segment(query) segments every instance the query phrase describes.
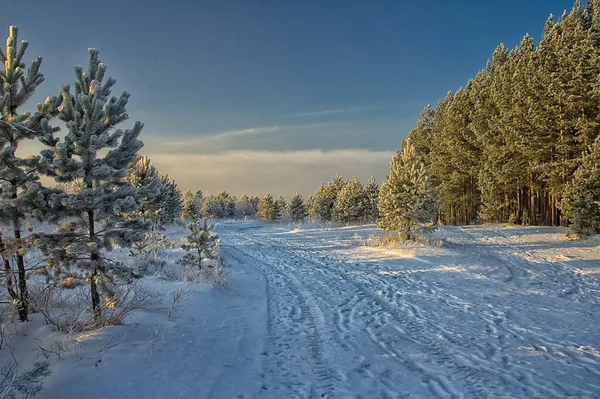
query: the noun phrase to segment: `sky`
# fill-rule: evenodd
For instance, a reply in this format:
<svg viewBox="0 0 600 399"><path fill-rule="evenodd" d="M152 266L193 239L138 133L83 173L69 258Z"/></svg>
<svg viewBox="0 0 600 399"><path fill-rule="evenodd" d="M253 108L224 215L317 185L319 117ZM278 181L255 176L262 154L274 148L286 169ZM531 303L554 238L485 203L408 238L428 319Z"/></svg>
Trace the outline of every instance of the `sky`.
<svg viewBox="0 0 600 399"><path fill-rule="evenodd" d="M128 109L130 119L121 125L128 129L137 119L145 123L142 154L148 155L162 173L168 173L182 188L214 193L226 190L235 195L272 193L289 197L297 191L305 195L336 173L366 181L371 176L384 180L391 158L403 139L417 123L421 109L462 86L483 67L499 43L514 47L527 32L538 41L547 17L571 9L574 0L430 0L426 1L378 0L105 0L101 1L29 0L25 3L12 0L3 5L0 24L7 36L9 25L18 25L20 38L31 42L25 60L43 56L42 71L46 78L31 101L31 109L48 95L59 95L62 84L74 82L73 67L87 64L87 48L98 48L111 76L117 79L113 94L131 93Z"/></svg>

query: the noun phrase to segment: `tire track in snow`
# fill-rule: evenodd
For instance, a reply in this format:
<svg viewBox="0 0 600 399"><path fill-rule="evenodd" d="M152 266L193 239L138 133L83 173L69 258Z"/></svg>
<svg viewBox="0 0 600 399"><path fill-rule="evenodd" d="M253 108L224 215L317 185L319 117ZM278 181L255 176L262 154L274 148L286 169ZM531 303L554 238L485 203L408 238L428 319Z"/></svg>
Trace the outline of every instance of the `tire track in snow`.
<svg viewBox="0 0 600 399"><path fill-rule="evenodd" d="M493 311L491 316L486 316L491 335L496 333L501 345L493 347L493 351L488 351L482 359L464 355L457 347L468 347L472 344L454 339L451 333L439 333L442 329L436 326L429 318L420 316L413 305L399 301L393 304L384 301L369 288L375 285L373 279L360 283L360 276L353 280L344 275L344 270L338 270L338 274L343 276L345 280L353 284L365 295L372 300L371 310L378 306L392 316L394 322L402 327L396 329L406 341L421 345L425 352L433 353L443 368L453 371L449 377L438 369L431 368L416 361L402 362L408 367L423 374L433 393L440 398L459 398L464 396L449 381L464 380L467 384L466 390L476 397L489 397L493 395L504 397L514 395L513 391L506 391L506 383L519 388L520 396L537 397L541 394L545 397L561 398L574 392L562 386L547 385L541 375L542 382L533 381L531 372L523 367L512 364L509 356L503 354L498 362L496 350L502 349L507 333L504 312ZM376 319L369 327L373 341L383 350L396 359L403 358L403 351L396 345L390 344L390 336L381 330L383 323ZM306 260L323 270L331 270L333 265L339 266L344 261L333 260L330 254L326 254L321 260L316 260L314 254L321 252L312 248ZM455 348L446 349L434 339L426 336L449 338ZM297 252L297 245L288 245L288 252ZM579 390L583 395L590 393L586 391ZM271 239L279 242L284 245L281 239ZM404 278L407 284L411 283L410 279ZM309 253L307 249L300 250Z"/></svg>
<svg viewBox="0 0 600 399"><path fill-rule="evenodd" d="M332 397L344 397L344 393L339 395L337 386L341 378L335 374L325 359L322 346L324 339L315 319L319 318L319 310L313 300L301 289L299 284L293 276L284 272L270 262L266 265L265 259L230 245L228 254L241 264L249 264L244 258L254 260L253 264L259 267L266 276L271 292L269 292L269 335L267 345L271 349L265 354L267 362L272 357L276 367L265 366L264 383L261 388L265 391L272 389L267 385L267 381L283 376L292 392L285 393L279 390L272 396L264 391L262 396L270 397L296 397L300 398L317 397L325 398ZM298 365L304 360L297 355L298 349L307 347L312 359L305 359L311 372L315 377L315 381L307 386L306 381L311 379L302 378L298 370ZM286 307L293 303L297 306L297 310L292 309L291 313ZM296 315L295 319L289 316Z"/></svg>

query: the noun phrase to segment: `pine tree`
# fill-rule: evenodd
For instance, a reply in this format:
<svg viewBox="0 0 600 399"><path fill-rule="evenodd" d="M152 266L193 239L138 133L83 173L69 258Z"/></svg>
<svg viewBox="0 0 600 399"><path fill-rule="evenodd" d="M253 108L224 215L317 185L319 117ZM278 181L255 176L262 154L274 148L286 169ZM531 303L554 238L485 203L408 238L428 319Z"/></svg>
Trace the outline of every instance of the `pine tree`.
<svg viewBox="0 0 600 399"><path fill-rule="evenodd" d="M258 205L258 216L260 220L269 221L275 221L276 217L275 203L273 197L270 193L267 193L260 201Z"/></svg>
<svg viewBox="0 0 600 399"><path fill-rule="evenodd" d="M571 238L578 239L583 236L593 235L600 232L600 135L589 148L589 150L582 158L581 164L574 174L574 178L567 186L563 200L562 208L571 223L566 235Z"/></svg>
<svg viewBox="0 0 600 399"><path fill-rule="evenodd" d="M221 218L234 218L236 213L236 198L231 196L228 192L224 191L217 195L216 199L220 204L220 208L222 209L222 213Z"/></svg>
<svg viewBox="0 0 600 399"><path fill-rule="evenodd" d="M430 183L427 167L416 155L409 138L403 142L402 148L392 160L389 174L381 187L379 195L379 205L380 217L379 226L387 232L399 232L402 239L415 239L418 225L431 221L436 213L435 201L431 192Z"/></svg>
<svg viewBox="0 0 600 399"><path fill-rule="evenodd" d="M345 183L337 195L334 208L334 213L338 222L347 224L362 221L364 214L366 199L366 193L363 186L356 176L352 179Z"/></svg>
<svg viewBox="0 0 600 399"><path fill-rule="evenodd" d="M187 237L187 241L186 244L182 245L182 249L192 252L185 255L177 262L183 266L189 266L198 267L198 269L202 269L202 260L207 258L210 259L214 259L220 246L220 242L217 235L212 231L213 227L212 225L208 225L206 219L202 220L198 219L187 225L190 233Z"/></svg>
<svg viewBox="0 0 600 399"><path fill-rule="evenodd" d="M172 223L181 217L182 213L183 200L181 191L175 181L169 179L168 175L160 175L160 192L159 196L161 205L161 209L160 213L162 223Z"/></svg>
<svg viewBox="0 0 600 399"><path fill-rule="evenodd" d="M292 197L289 208L290 219L295 223L303 222L305 218L308 214L305 206L303 200L302 196L297 193Z"/></svg>
<svg viewBox="0 0 600 399"><path fill-rule="evenodd" d="M237 200L236 205L236 216L244 219L248 218L252 218L256 217L256 214L258 210L257 207L258 202L254 202L253 199L246 194L242 194L242 196Z"/></svg>
<svg viewBox="0 0 600 399"><path fill-rule="evenodd" d="M103 322L101 291L113 296L109 283L116 277L130 275L120 263L110 259L106 255L114 246L129 247L134 242L141 240L146 226L138 220L132 220L126 216L139 208L138 191L125 181L127 168L136 158L137 153L143 144L138 138L144 124L135 121L133 128L125 130L114 130L115 126L128 119L126 108L130 95L125 91L118 97L111 97L111 90L116 81L111 78L105 79L106 65L100 62L97 49L89 49L89 68L86 73L81 66L75 68L76 77L75 94L71 93L69 85L62 86L63 107L58 117L66 124L68 131L62 142L58 143L54 154L48 151L44 153L53 163L56 182L72 182L81 177L86 187L79 193L73 194L63 193L54 197L55 206L59 208L51 219L61 225L57 233L37 235L37 242L45 254L49 264L55 267L76 267L90 283L91 299L95 322Z"/></svg>
<svg viewBox="0 0 600 399"><path fill-rule="evenodd" d="M338 194L345 183L345 181L342 176L338 174L332 178L332 180L325 185L323 182L316 191L310 198L309 205L309 212L311 216L324 222L330 222L334 220L335 216L334 212L335 202Z"/></svg>
<svg viewBox="0 0 600 399"><path fill-rule="evenodd" d="M365 223L373 223L377 221L379 214L378 206L379 186L373 177L371 177L368 182L365 186L365 204L363 214Z"/></svg>
<svg viewBox="0 0 600 399"><path fill-rule="evenodd" d="M203 199L203 204L200 212L204 217L214 219L220 219L224 217L225 211L221 202L216 196L210 194Z"/></svg>
<svg viewBox="0 0 600 399"><path fill-rule="evenodd" d="M0 250L3 260L7 289L13 301L17 305L20 321L26 321L28 316L27 281L25 259L25 251L28 244L22 233L23 223L27 217L39 216L43 189L39 182L39 173L46 173L48 165L44 157L36 156L21 158L17 153L20 144L23 140L36 139L48 147L52 147L57 143L53 135L58 129L50 127L49 122L57 113L61 100L57 98L47 98L44 104L38 104L36 113L20 112L21 108L44 80L44 76L40 73L41 57L36 58L27 70L23 59L29 43L24 40L19 48L17 27L11 25L5 53L0 49L0 59L4 67L0 72L0 183L0 223L13 232L13 240L0 236ZM11 258L16 260L16 268L11 263Z"/></svg>
<svg viewBox="0 0 600 399"><path fill-rule="evenodd" d="M275 208L275 220L282 220L286 219L289 215L289 210L287 202L281 195L278 200L276 200L274 204Z"/></svg>
<svg viewBox="0 0 600 399"><path fill-rule="evenodd" d="M197 207L196 199L192 191L188 189L183 195L182 216L185 220L194 220L198 218L200 213Z"/></svg>
<svg viewBox="0 0 600 399"><path fill-rule="evenodd" d="M128 167L125 180L133 187L139 191L139 195L138 199L140 206L133 214L133 217L138 217L147 220L160 222L164 206L161 194L162 185L158 170L154 166L148 157L144 156L138 156L136 160Z"/></svg>

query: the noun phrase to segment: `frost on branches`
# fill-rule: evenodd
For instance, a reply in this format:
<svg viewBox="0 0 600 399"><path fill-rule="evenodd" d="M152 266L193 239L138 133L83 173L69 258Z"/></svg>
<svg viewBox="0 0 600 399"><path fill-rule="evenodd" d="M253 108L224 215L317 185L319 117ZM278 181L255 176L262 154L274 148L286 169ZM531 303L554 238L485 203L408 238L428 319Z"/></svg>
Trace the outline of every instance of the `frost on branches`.
<svg viewBox="0 0 600 399"><path fill-rule="evenodd" d="M385 232L398 232L401 238L406 240L417 239L417 234L424 224L431 221L436 214L436 204L430 188L430 182L427 168L421 160L415 153L414 147L408 138L403 142L402 151L397 152L391 162L389 175L382 185L379 194L379 205L380 218L379 225Z"/></svg>
<svg viewBox="0 0 600 399"><path fill-rule="evenodd" d="M101 295L106 295L107 302L112 294L110 286L114 278L127 276L128 272L121 264L110 259L105 255L116 246L129 247L134 242L141 240L146 226L141 220L127 217L139 208L139 191L125 180L127 168L136 158L136 154L143 144L138 138L144 125L137 121L131 129L122 130L113 128L127 119L126 106L130 95L125 91L118 97L111 96L111 90L116 81L111 78L105 78L106 67L98 58L98 50L90 49L89 69L86 73L81 66L75 68L76 75L75 92L71 93L70 86L64 85L62 93L63 103L59 118L65 122L68 131L62 142L57 144L54 152L46 151L45 156L53 164L56 182L69 183L81 179L83 183L80 191L55 195L52 202L56 209L50 220L60 226L55 234L37 235L37 243L41 248L49 264L57 270L68 271L74 266L82 276L89 282L94 319L98 323L103 321Z"/></svg>
<svg viewBox="0 0 600 399"><path fill-rule="evenodd" d="M203 259L215 259L218 255L220 244L217 234L212 231L213 225L208 225L206 219L197 219L188 225L188 229L190 233L187 237L187 243L182 246L183 250L190 251L177 262L184 267L193 267L198 269L202 269Z"/></svg>
<svg viewBox="0 0 600 399"><path fill-rule="evenodd" d="M39 70L42 60L39 56L26 68L23 58L29 42L23 41L18 46L18 28L11 25L5 51L0 50L0 59L4 68L0 70L0 220L4 232L11 232L12 238L0 235L0 249L7 288L13 302L17 305L20 321L27 321L28 313L25 251L29 243L22 235L22 230L25 219L31 216L40 217L45 206L43 188L39 182L39 173L45 173L49 166L44 158L37 156L22 158L16 153L22 140L38 139L44 145L52 147L57 143L52 134L59 129L49 126L49 120L57 114L61 98L47 98L44 104L38 104L36 113L20 112L20 109L34 93L37 87L45 80Z"/></svg>

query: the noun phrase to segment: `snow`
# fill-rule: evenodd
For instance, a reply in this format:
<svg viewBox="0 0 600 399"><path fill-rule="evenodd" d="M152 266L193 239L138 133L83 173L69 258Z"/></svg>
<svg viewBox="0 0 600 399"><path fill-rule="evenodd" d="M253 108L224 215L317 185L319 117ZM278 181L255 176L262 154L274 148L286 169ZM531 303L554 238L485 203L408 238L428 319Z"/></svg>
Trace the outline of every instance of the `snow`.
<svg viewBox="0 0 600 399"><path fill-rule="evenodd" d="M60 359L52 358L52 374L44 380L45 391L37 397L51 399L136 397L159 398L487 398L495 397L596 398L600 389L600 241L597 237L579 242L566 241L563 228L491 225L442 228L435 236L445 242L442 246L408 245L390 249L360 245L362 240L381 233L373 226L335 228L331 226L305 225L300 227L252 222L217 224L229 273L228 288L224 290L201 284L174 282L152 277L142 279L165 295L158 310L138 312L126 324L72 337L77 342ZM36 319L21 327L13 342L22 357L35 352L38 337L46 346L51 340L64 339ZM174 290L189 290L186 301L167 318Z"/></svg>

